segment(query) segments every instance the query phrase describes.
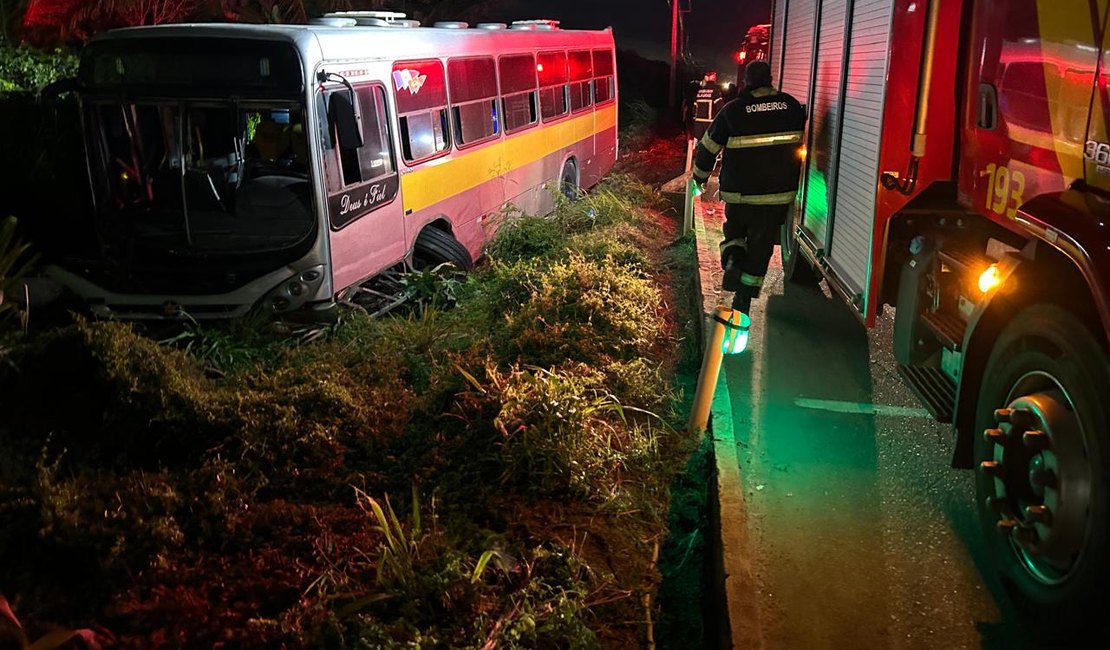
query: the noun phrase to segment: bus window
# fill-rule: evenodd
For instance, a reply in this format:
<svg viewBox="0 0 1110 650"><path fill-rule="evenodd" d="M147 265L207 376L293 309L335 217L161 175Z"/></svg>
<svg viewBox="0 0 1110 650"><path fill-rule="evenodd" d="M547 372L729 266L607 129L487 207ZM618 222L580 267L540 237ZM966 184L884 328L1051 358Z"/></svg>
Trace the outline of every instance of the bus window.
<svg viewBox="0 0 1110 650"><path fill-rule="evenodd" d="M394 200L397 190L397 183L383 183L384 180L396 174L388 125L388 115L384 88L376 84L356 88L356 101L354 107L360 127L362 144L356 147L344 147L334 128L325 139L324 172L329 199L337 197L330 212L332 226L338 229L374 208ZM380 184L380 191L365 193L373 199L359 202L360 210L350 209L348 204L340 206L339 202L351 200L341 197L356 185L364 187L372 183ZM346 87L329 90L324 97L324 105L330 107L336 102L349 100L350 95Z"/></svg>
<svg viewBox="0 0 1110 650"><path fill-rule="evenodd" d="M601 104L614 98L614 85L613 52L608 50L595 50L593 54L594 82L594 103Z"/></svg>
<svg viewBox="0 0 1110 650"><path fill-rule="evenodd" d="M552 52L538 54L537 70L539 74L541 114L544 120L548 121L566 115L569 111L569 103L567 87L567 58L565 52Z"/></svg>
<svg viewBox="0 0 1110 650"><path fill-rule="evenodd" d="M493 58L481 58L453 59L448 62L448 76L453 117L456 135L457 145L461 147L478 143L494 137L499 133L499 122L497 112L497 89L496 68Z"/></svg>
<svg viewBox="0 0 1110 650"><path fill-rule="evenodd" d="M592 57L590 51L571 51L569 55L570 85L570 104L572 112L577 112L590 106L592 102L591 89L592 75Z"/></svg>
<svg viewBox="0 0 1110 650"><path fill-rule="evenodd" d="M379 86L365 86L356 89L357 100L355 107L357 118L361 126L362 146L355 148L344 148L334 132L325 139L329 153L326 158L326 170L328 186L336 188L368 181L395 172L386 119L384 89ZM325 96L325 106L331 106L333 101L348 100L350 92L345 88L331 89Z"/></svg>
<svg viewBox="0 0 1110 650"><path fill-rule="evenodd" d="M403 157L410 164L423 161L444 153L450 148L449 130L447 115L447 90L443 67L439 60L394 63L392 77L397 104Z"/></svg>
<svg viewBox="0 0 1110 650"><path fill-rule="evenodd" d="M535 60L531 54L502 57L499 61L503 114L506 132L511 133L521 130L537 123L538 119L537 102L537 73Z"/></svg>

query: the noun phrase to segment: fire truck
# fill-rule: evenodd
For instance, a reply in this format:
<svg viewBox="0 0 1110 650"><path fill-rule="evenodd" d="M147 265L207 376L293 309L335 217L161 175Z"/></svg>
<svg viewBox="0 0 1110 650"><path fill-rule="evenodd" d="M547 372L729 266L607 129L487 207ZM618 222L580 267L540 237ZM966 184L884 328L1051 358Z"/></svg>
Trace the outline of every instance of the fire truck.
<svg viewBox="0 0 1110 650"><path fill-rule="evenodd" d="M737 75L736 82L738 87L742 85L744 68L750 61L767 60L771 25L767 23L750 27L735 54L735 58L737 65Z"/></svg>
<svg viewBox="0 0 1110 650"><path fill-rule="evenodd" d="M895 308L894 353L902 378L936 418L954 427L953 466L975 470L979 516L993 563L1020 602L1038 613L1075 616L1106 605L1110 584L1110 488L1110 160L1110 95L1107 88L1107 2L1026 0L774 0L770 63L778 86L808 106L802 180L793 217L783 229L781 251L787 280L812 283L822 278L870 327L886 306Z"/></svg>

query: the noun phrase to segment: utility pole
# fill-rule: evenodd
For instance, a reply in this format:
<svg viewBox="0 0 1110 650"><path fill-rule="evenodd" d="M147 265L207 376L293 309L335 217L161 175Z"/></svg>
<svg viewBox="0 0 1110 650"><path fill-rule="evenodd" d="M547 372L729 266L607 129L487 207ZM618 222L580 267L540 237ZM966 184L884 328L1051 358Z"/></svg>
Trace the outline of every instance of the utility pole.
<svg viewBox="0 0 1110 650"><path fill-rule="evenodd" d="M677 75L677 67L679 40L679 0L671 0L672 10L672 21L671 40L670 63L669 98L669 106L672 110L675 108L677 97L676 89Z"/></svg>

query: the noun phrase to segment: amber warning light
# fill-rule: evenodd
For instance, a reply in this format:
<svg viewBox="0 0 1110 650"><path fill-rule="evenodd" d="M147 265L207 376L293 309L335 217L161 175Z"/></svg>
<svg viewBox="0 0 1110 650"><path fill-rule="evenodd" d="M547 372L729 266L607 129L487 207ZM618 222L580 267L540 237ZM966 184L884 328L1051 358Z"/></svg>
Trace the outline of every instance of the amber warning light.
<svg viewBox="0 0 1110 650"><path fill-rule="evenodd" d="M993 264L983 271L978 280L978 287L983 294L988 293L999 286L1003 280L997 264Z"/></svg>

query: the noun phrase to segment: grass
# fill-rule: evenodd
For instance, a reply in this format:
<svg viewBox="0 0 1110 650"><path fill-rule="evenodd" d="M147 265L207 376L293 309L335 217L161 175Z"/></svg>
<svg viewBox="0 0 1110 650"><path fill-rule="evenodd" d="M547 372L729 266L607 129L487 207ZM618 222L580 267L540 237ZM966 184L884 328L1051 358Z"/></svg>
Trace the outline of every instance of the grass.
<svg viewBox="0 0 1110 650"><path fill-rule="evenodd" d="M577 202L561 202L552 217L513 216L489 247L489 260L467 278L432 271L408 280L416 308L381 320L350 309L336 326L278 337L248 326L221 328L195 324L157 340L124 323L78 321L73 326L29 336L9 352L13 363L0 372L1 442L9 452L0 462L0 586L23 618L69 626L103 625L123 647L234 646L593 648L645 644L661 577L655 558L666 533L671 485L697 444L680 431L680 408L670 383L680 331L666 304L679 289L668 284L674 265L659 247L666 234L649 217L655 195L629 178L615 177Z"/></svg>

